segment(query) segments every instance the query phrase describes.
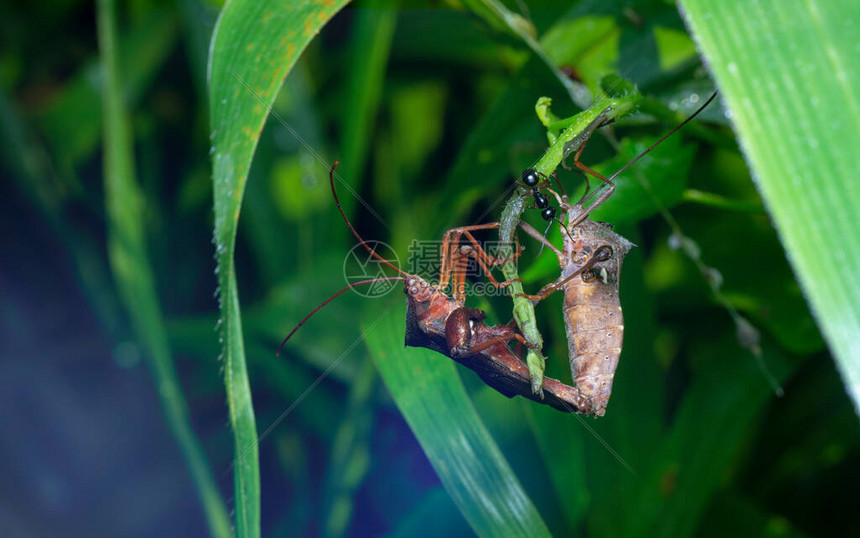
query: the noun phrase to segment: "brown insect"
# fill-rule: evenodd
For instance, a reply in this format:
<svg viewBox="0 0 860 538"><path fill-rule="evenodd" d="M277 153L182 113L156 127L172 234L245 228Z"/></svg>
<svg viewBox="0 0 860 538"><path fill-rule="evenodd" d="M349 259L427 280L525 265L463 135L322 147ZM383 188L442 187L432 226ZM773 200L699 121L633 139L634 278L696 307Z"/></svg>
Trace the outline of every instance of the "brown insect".
<svg viewBox="0 0 860 538"><path fill-rule="evenodd" d="M604 190L597 189L592 197L588 197L588 183L581 199L575 204L570 204L566 193L559 194L548 187L548 178L541 179L533 169L527 169L522 176L523 182L538 194L542 186L554 196L567 216L567 226L562 225L563 246L561 252L551 244L546 245L557 254L561 273L556 281L547 285L536 294L524 296L536 303L558 290L564 290L563 311L573 383L590 402L585 409L586 414L601 416L605 413L622 347L624 326L619 294L619 280L623 258L634 245L623 237L613 232L610 225L593 221L588 218L591 212L608 199L614 191L614 179L639 160L701 112L716 97L715 92L698 110L611 176L607 178L580 162L580 157L585 147L585 141L575 153L574 163L577 168L603 182ZM586 207L593 196L594 201Z"/></svg>
<svg viewBox="0 0 860 538"><path fill-rule="evenodd" d="M428 348L443 354L472 370L489 386L508 397L519 395L539 403L545 404L564 412L586 413L591 403L580 390L548 377L544 379L544 398L532 392L528 368L508 346L509 340L522 338L512 325L490 326L484 322L486 315L482 310L462 306L459 302L417 277L404 279L407 302L405 342L407 346Z"/></svg>
<svg viewBox="0 0 860 538"><path fill-rule="evenodd" d="M561 273L559 279L546 286L535 295L525 295L536 303L558 290L564 290L563 312L569 352L571 372L574 384L590 401L586 414L603 416L611 392L612 384L622 347L624 326L618 284L623 258L634 245L605 225L588 219L578 219L585 212L581 202L571 205L565 196L558 196L559 206L567 213L568 223L566 230L569 236L564 238L562 250L552 247L558 258Z"/></svg>
<svg viewBox="0 0 860 538"><path fill-rule="evenodd" d="M545 378L543 398L532 393L528 368L509 347L508 343L513 340L526 344L525 338L516 331L514 324L492 326L484 323L485 311L464 306L465 296L464 289L466 263L469 257L475 258L484 270L493 285L504 287L508 282L497 282L488 270L503 260L488 255L472 235L471 231L498 227L498 223L456 228L450 230L444 235L439 285L433 286L419 276L410 274L396 267L373 250L353 227L343 211L336 192L333 174L336 162L330 171L330 181L333 195L340 214L355 237L373 257L400 274L400 276L369 279L353 283L334 294L309 313L287 336L278 348L278 355L286 343L305 322L325 305L348 290L357 286L386 281L403 280L407 300L405 346L428 348L443 354L476 372L484 382L507 397L520 395L563 411L590 414L591 402L580 390L550 378ZM545 243L552 246L539 232L526 223L521 223L521 229ZM449 280L452 284L452 295L448 295L444 292ZM461 237L468 239L468 244L460 245ZM513 256L518 257L521 252L519 245Z"/></svg>

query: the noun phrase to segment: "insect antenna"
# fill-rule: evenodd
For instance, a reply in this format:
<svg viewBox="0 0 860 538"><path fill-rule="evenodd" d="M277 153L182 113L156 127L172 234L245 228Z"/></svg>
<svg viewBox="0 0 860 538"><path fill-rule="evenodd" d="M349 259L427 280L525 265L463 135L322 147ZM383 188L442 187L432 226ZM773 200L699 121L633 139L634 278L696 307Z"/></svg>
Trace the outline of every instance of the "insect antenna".
<svg viewBox="0 0 860 538"><path fill-rule="evenodd" d="M364 248L374 257L385 265L394 270L402 275L397 277L383 277L364 280L352 283L334 294L320 304L301 320L284 339L277 349L276 356L279 356L282 349L289 339L317 312L330 302L347 291L358 286L382 282L401 280L410 275L392 264L387 260L373 250L357 232L345 214L337 195L334 179L334 171L338 163L336 160L329 170L331 188L336 205L343 219L350 230Z"/></svg>
<svg viewBox="0 0 860 538"><path fill-rule="evenodd" d="M706 108L716 97L718 93L715 91L698 109L667 133L609 177L605 178L586 167L579 166L585 171L594 175L604 183L589 196L580 201L579 205L583 206L594 199L594 202L581 213L574 224L574 226L583 221L591 212L608 199L613 190L606 191L608 186L612 186L615 179L622 173L628 169L687 124Z"/></svg>
<svg viewBox="0 0 860 538"><path fill-rule="evenodd" d="M277 350L276 356L279 356L282 349L287 342L302 326L308 320L323 307L336 298L347 291L361 285L371 284L379 282L395 281L405 279L401 276L399 277L383 277L359 281L351 284L331 296L315 308L299 322L295 328L284 338Z"/></svg>
<svg viewBox="0 0 860 538"><path fill-rule="evenodd" d="M549 221L543 235L545 238L551 226L553 222L554 221L558 219L553 219L553 221ZM537 254L538 258L542 252L544 245L542 242L541 245Z"/></svg>
<svg viewBox="0 0 860 538"><path fill-rule="evenodd" d="M546 237L551 226L554 222L558 224L563 232L568 236L571 241L573 241L573 239L566 227L558 218L553 217L553 219L549 221L545 230L543 236ZM536 258L540 256L545 245L544 243L541 243L540 249L536 255Z"/></svg>
<svg viewBox="0 0 860 538"><path fill-rule="evenodd" d="M336 192L334 177L334 171L339 162L335 161L332 166L329 173L330 177L330 182L331 188L336 205L343 219L350 230L364 248L374 257L390 268L404 276L410 276L409 274L390 263L390 262L377 253L366 242L359 234L352 225L344 212Z"/></svg>

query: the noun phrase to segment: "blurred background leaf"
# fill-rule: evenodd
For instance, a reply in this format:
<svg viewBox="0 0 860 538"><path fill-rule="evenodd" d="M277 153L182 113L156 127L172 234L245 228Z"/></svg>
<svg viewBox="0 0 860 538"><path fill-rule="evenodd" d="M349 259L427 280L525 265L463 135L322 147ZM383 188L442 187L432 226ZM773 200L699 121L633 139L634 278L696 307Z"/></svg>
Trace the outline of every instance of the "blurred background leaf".
<svg viewBox="0 0 860 538"><path fill-rule="evenodd" d="M141 206L142 199L136 177L133 146L119 69L116 1L100 0L98 4L99 45L103 78L104 152L104 172L107 213L108 257L119 294L128 310L134 332L145 349L168 424L183 452L205 509L210 535L226 538L232 535L226 509L215 484L209 465L191 428L185 398L176 374L146 249Z"/></svg>
<svg viewBox="0 0 860 538"><path fill-rule="evenodd" d="M830 95L838 71L824 69L853 50L852 33L829 21L854 21L847 3L749 4L682 3L708 62L704 63L675 6L661 1L492 4L495 15L458 4L362 2L314 21L286 63L275 48L288 23L266 34L256 21L288 16L283 3L230 2L219 28L211 82L225 97L212 99L206 79L209 42L222 6L198 0L183 0L174 7L146 0L118 5L117 90L125 106L137 195L106 194L102 146L124 142L104 132L103 89L95 11L90 4L72 1L0 10L0 165L7 180L0 220L4 258L0 265L0 399L5 462L0 468L3 529L10 535L201 535L209 532L206 509L149 374L151 337L161 322L139 320L140 309L154 301L163 315L168 349L193 430L229 513L242 513L256 500L235 493L231 467L236 449L228 412L215 290L234 274L247 372L246 408L257 422L259 477L259 531L268 536L464 535L491 532L476 514L501 506L497 521L530 522L554 535L629 536L852 536L860 533L853 515L860 442L856 414L826 345L805 300L817 304L778 209L781 192L792 195L806 230L843 229L842 248L819 248L812 283L849 293L855 279L828 271L850 270L852 219L834 221L858 202L849 180L853 143L851 96ZM448 227L495 220L515 176L543 153L547 136L533 110L539 96L551 97L556 116L576 114L569 85L598 91L606 76L623 75L645 95L639 111L602 130L582 154L584 163L610 174L695 109L716 87L704 65L709 65L725 97L625 175L599 216L635 243L621 277L626 339L606 417L583 420L489 390L473 373L427 351L402 348L403 297L397 288L381 299L346 293L309 321L277 358L275 347L300 318L344 285L344 259L353 243L329 197L328 166L341 160L341 199L362 235L388 243L408 269L412 240L437 241ZM456 472L454 461L489 460L486 452L458 453L445 428L498 449L491 461L509 470L481 484L486 491L516 491L523 503L516 513L501 496L482 505L467 495L468 474ZM148 290L130 294L109 263L108 230L121 219L139 223L131 276L150 273ZM560 296L537 305L550 376L569 381ZM558 275L556 260L528 239L520 268L527 290L537 289ZM240 140L243 172L213 189L211 149ZM469 305L487 310L493 324L509 321L510 298L469 296ZM785 181L770 195L765 168L783 154L784 177L815 178L815 189ZM729 305L760 334L760 360L739 342ZM212 227L217 220L219 245L234 244L233 265L214 274ZM230 65L278 114L264 126L266 107L222 65ZM578 172L558 171L570 194L583 188ZM781 382L786 396L775 397L763 368ZM820 320L842 303L827 300L815 307ZM779 55L758 54L782 39L789 43ZM411 397L423 416L418 424L402 401ZM362 331L386 312L386 330ZM456 400L434 397L461 385ZM857 62L846 62L844 72L850 84ZM243 8L259 11L225 24ZM834 211L806 207L824 199ZM544 229L537 210L524 217ZM838 200L823 197L841 182ZM843 321L857 321L849 307Z"/></svg>

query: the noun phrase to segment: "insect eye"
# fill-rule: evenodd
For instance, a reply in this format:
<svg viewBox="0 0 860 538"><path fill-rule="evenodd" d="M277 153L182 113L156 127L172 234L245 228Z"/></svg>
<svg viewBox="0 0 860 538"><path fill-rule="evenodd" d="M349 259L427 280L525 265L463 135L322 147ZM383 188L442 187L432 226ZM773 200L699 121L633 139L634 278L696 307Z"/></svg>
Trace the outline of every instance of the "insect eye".
<svg viewBox="0 0 860 538"><path fill-rule="evenodd" d="M607 245L603 245L599 247L595 253L595 257L597 258L597 261L606 261L612 258L613 250L611 246Z"/></svg>

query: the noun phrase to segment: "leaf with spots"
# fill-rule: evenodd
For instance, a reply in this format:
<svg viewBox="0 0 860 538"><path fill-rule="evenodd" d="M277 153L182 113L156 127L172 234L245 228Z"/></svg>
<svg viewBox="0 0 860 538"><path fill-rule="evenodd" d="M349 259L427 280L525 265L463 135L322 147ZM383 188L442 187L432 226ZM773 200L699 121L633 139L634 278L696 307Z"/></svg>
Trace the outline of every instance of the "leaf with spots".
<svg viewBox="0 0 860 538"><path fill-rule="evenodd" d="M220 294L222 352L230 418L234 436L236 532L238 536L260 536L260 487L256 426L246 366L234 258L237 227L244 190L255 149L275 96L302 51L327 21L345 5L345 1L303 1L297 2L232 0L225 6L218 19L211 43L208 71L212 149L216 255Z"/></svg>

